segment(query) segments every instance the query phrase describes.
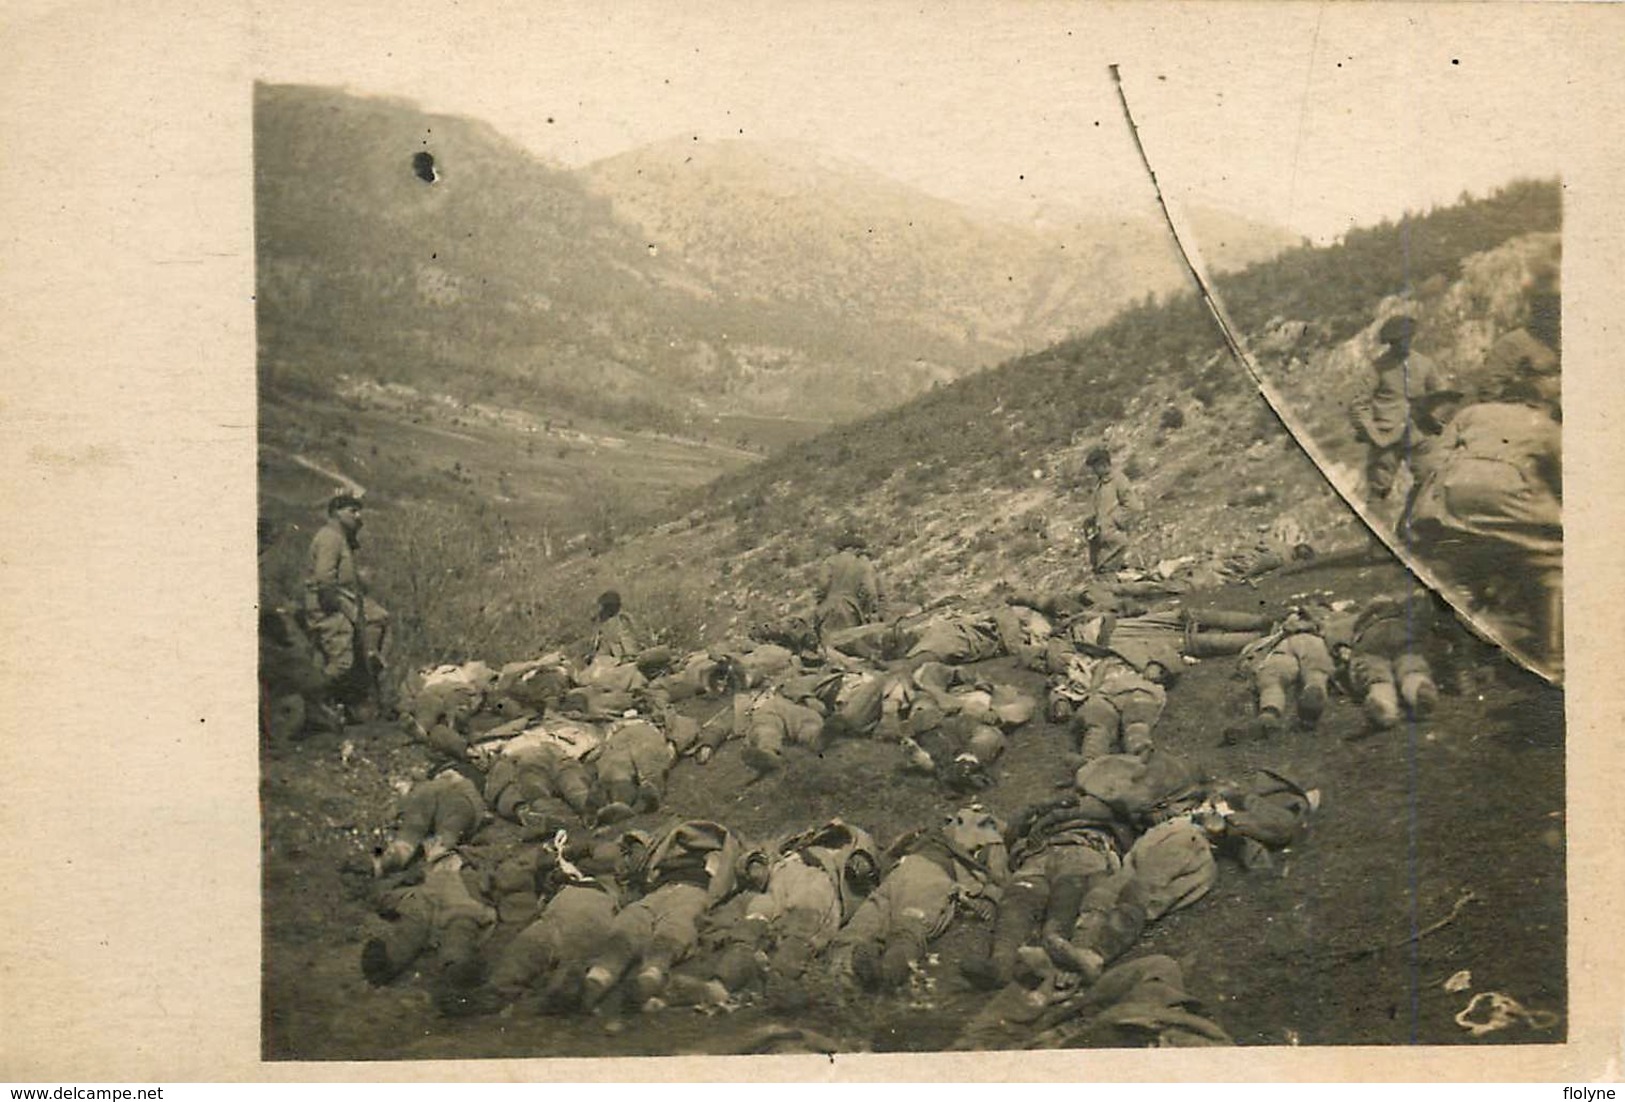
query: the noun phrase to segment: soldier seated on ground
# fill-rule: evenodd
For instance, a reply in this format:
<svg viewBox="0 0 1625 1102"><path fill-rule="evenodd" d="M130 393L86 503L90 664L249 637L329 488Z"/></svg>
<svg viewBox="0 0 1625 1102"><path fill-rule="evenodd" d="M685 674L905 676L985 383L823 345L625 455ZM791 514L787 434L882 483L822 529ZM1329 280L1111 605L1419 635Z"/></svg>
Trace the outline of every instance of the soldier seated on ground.
<svg viewBox="0 0 1625 1102"><path fill-rule="evenodd" d="M820 636L884 619L886 596L878 571L867 553L867 542L856 533L848 532L839 537L835 544L836 553L820 567L815 594L814 625Z"/></svg>
<svg viewBox="0 0 1625 1102"><path fill-rule="evenodd" d="M325 700L326 681L314 651L300 629L293 614L283 609L261 609L259 621L260 727L262 735L274 740L299 739L317 730L336 733L342 729L341 717Z"/></svg>
<svg viewBox="0 0 1625 1102"><path fill-rule="evenodd" d="M664 646L642 646L640 634L629 614L623 611L621 595L615 590L608 590L599 595L594 621L594 638L587 658L589 666L597 664L633 664L645 678L657 677L669 667L673 657L669 648Z"/></svg>

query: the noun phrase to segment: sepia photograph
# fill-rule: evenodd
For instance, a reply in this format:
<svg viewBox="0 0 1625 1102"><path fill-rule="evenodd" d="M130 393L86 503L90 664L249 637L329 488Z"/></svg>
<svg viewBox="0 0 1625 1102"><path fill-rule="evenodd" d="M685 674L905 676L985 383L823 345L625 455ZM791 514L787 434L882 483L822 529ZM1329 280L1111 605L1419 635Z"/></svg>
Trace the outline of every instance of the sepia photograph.
<svg viewBox="0 0 1625 1102"><path fill-rule="evenodd" d="M271 1061L1143 1047L1559 1043L1567 1021L1562 633L1561 150L1537 109L1541 71L1519 37L1451 43L1442 11L1308 6L1235 13L1219 43L1273 27L1275 50L1146 51L1152 22L1127 9L947 11L936 36L916 17L859 29L803 8L747 16L716 38L705 20L516 21L552 64L480 71L456 59L363 83L304 71L253 88L264 913L262 1054Z"/></svg>
<svg viewBox="0 0 1625 1102"><path fill-rule="evenodd" d="M1611 825L1621 771L1615 410L1620 98L1620 8L1576 3L575 3L186 5L29 0L6 23L26 46L0 80L9 235L0 281L11 340L0 410L4 656L2 982L17 1025L0 1044L0 1079L205 1081L1497 1080L1618 1078L1621 953L1610 941L1623 856Z"/></svg>

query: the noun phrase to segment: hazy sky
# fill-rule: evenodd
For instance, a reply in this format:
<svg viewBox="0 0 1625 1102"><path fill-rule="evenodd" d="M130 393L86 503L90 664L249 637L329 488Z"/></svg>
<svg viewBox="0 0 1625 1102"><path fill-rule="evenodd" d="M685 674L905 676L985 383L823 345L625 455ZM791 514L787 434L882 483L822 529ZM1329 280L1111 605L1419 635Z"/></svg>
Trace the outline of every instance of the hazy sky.
<svg viewBox="0 0 1625 1102"><path fill-rule="evenodd" d="M1558 175L1572 135L1564 124L1570 54L1588 43L1582 10L1511 4L887 4L803 3L615 5L507 3L383 7L339 4L261 7L252 32L262 79L335 85L414 98L428 109L477 116L549 159L573 166L673 136L797 141L861 163L940 196L1022 215L1043 204L1142 208L1150 191L1127 134L1106 66L1118 62L1159 177L1176 198L1195 198L1326 240L1350 226L1496 186L1517 175Z"/></svg>

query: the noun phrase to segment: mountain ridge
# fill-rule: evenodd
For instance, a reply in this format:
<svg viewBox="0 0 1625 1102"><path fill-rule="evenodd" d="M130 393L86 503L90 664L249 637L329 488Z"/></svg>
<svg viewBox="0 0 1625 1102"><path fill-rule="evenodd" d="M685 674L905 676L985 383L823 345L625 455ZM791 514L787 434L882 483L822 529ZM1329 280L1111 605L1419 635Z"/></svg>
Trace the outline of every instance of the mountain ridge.
<svg viewBox="0 0 1625 1102"><path fill-rule="evenodd" d="M1065 333L1082 332L1122 301L1145 292L1143 277L1105 254L1081 264L1035 235L967 217L963 209L824 154L780 150L757 158L780 168L788 203L765 227L723 217L741 207L735 171L717 171L700 189L717 221L697 240L662 241L622 216L599 176L536 157L482 121L423 112L404 99L360 97L324 87L257 85L255 102L257 295L262 387L318 393L340 372L504 403L597 417L629 427L684 432L698 418L735 414L846 419L894 404ZM823 182L811 195L790 186L810 174ZM702 163L739 152L702 147ZM671 196L653 196L643 206L672 205ZM434 158L420 176L417 157Z"/></svg>

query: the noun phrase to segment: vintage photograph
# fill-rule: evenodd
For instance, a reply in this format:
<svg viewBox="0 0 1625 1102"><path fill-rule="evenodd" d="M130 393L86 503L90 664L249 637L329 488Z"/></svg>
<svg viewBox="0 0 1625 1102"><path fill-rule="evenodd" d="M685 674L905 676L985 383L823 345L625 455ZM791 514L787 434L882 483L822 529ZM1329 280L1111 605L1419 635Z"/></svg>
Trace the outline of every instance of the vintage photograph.
<svg viewBox="0 0 1625 1102"><path fill-rule="evenodd" d="M1549 55L1561 22L1531 6L1155 6L775 6L640 19L640 7L502 9L447 40L363 34L332 13L262 25L251 97L257 460L262 1059L273 1062L1197 1047L1558 1045L1569 1037L1561 387L1565 164Z"/></svg>

